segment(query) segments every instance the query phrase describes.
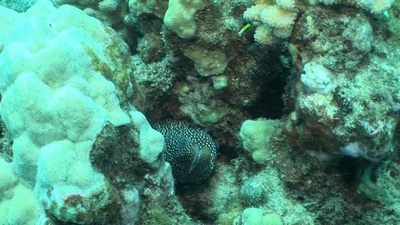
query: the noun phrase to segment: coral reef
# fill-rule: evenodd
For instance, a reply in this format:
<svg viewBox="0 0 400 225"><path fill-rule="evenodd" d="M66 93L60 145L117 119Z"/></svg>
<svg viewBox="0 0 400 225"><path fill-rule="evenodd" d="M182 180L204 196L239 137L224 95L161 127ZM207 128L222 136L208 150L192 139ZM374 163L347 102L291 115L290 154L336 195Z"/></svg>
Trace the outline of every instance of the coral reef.
<svg viewBox="0 0 400 225"><path fill-rule="evenodd" d="M8 192L0 204L1 224L73 223L82 224L108 224L122 221L126 224L132 224L141 220L138 216L141 209L155 201L161 200L167 204L174 201L172 173L169 166L159 157L164 145L164 140L161 134L151 128L144 116L136 111L128 113L127 98L133 93L129 75L130 68L122 67L125 61L131 59L126 45L110 28L76 8L66 5L55 9L49 1L39 1L25 13L20 14L5 8L0 8L2 14L14 18L12 25L8 21L0 23L2 28L8 34L1 37L1 42L4 47L0 55L1 99L0 110L3 123L12 140L12 158L7 158L10 162L1 159L2 195ZM119 163L129 175L119 176L121 172L108 168ZM173 204L179 206L169 211L163 208L162 213L168 214L180 208L176 198ZM112 158L110 153L120 151L122 158ZM175 220L190 221L183 213ZM20 34L20 28L25 28L26 36ZM138 202L148 202L141 207ZM107 162L107 154L113 161ZM127 208L131 206L137 206L131 210ZM125 135L124 142L119 141Z"/></svg>
<svg viewBox="0 0 400 225"><path fill-rule="evenodd" d="M308 133L307 137L300 135L303 148L318 151L322 149L327 152L336 155L340 154L339 148L348 155L359 155L371 161L375 161L388 158L393 154L396 143L394 139L395 129L398 120L396 114L398 107L395 91L397 85L395 60L400 54L396 51L390 54L384 54L388 45L383 43L384 37L375 35L373 43L371 27L375 26L361 14L352 19L345 13L339 16L331 10L319 10L325 16L326 20L320 24L314 23L313 28L318 29L325 24L338 24L345 20L349 22L335 26L334 30L326 30L313 35L312 42L306 42L310 37L304 36L304 40L297 42L297 48L301 49L300 58L306 62L315 58L334 74L336 88L333 93L310 93L299 85L296 87L299 93L297 97L297 109L293 117L298 117L293 123L299 122L303 128L301 133ZM298 30L308 29L307 14L301 17ZM361 37L353 34L350 40L347 32L355 33L363 36L365 42L360 42ZM355 28L362 32L352 32ZM352 53L359 57L351 58ZM383 84L388 80L392 81L388 84ZM323 38L326 42L321 46ZM354 61L346 61L347 57ZM336 34L336 38L331 37ZM346 40L349 45L345 45ZM322 141L315 142L318 139ZM331 15L332 19L328 19Z"/></svg>
<svg viewBox="0 0 400 225"><path fill-rule="evenodd" d="M297 17L303 13L303 12L313 8L317 3L322 3L329 6L332 5L353 5L368 11L374 14L384 14L393 4L395 0L380 0L371 2L367 2L363 0L351 0L347 1L337 0L278 0L274 1L270 0L254 0L252 6L247 8L243 15L244 19L256 26L256 30L254 34L254 39L258 42L264 44L273 44L280 41L278 39L285 39L290 37L291 35L294 23ZM312 21L312 15L308 18L311 23Z"/></svg>
<svg viewBox="0 0 400 225"><path fill-rule="evenodd" d="M400 82L398 64L400 57L400 2L392 0L215 0L211 1L199 0L32 0L16 1L0 0L1 28L0 45L0 224L220 224L224 225L259 224L293 225L302 224L397 224L399 216L400 177L399 138Z"/></svg>

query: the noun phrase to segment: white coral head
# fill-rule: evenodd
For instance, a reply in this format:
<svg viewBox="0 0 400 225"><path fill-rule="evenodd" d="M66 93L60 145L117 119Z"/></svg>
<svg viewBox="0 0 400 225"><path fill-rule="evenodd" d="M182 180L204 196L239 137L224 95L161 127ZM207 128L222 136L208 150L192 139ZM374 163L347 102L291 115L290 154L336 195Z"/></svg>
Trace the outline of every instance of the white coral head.
<svg viewBox="0 0 400 225"><path fill-rule="evenodd" d="M306 91L311 92L315 92L326 95L327 94L334 89L337 85L335 76L334 76L330 70L326 68L322 65L315 62L309 62L311 63L306 63L304 66L303 73L301 76L301 82L305 85Z"/></svg>
<svg viewBox="0 0 400 225"><path fill-rule="evenodd" d="M296 19L297 14L296 12L284 9L277 6L268 6L262 11L261 16L261 21L265 23L272 27L276 28L289 27L293 25L295 19Z"/></svg>
<svg viewBox="0 0 400 225"><path fill-rule="evenodd" d="M285 9L294 10L296 7L296 1L294 0L276 0L276 4L281 7Z"/></svg>

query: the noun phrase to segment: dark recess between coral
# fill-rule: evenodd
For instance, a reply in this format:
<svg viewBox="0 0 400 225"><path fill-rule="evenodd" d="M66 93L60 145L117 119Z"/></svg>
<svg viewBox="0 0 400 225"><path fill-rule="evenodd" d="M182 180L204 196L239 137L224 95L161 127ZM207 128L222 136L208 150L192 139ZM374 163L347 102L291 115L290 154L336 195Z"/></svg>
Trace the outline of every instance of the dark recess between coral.
<svg viewBox="0 0 400 225"><path fill-rule="evenodd" d="M287 83L287 77L290 73L289 69L283 66L279 56L284 55L289 56L289 52L282 52L282 49L287 49L280 46L276 46L268 48L258 46L257 44L248 49L258 58L252 75L253 79L257 82L261 82L263 85L256 101L249 106L243 109L253 118L257 118L280 119L284 112L284 102L282 97L285 91L285 87ZM269 52L266 55L265 52Z"/></svg>
<svg viewBox="0 0 400 225"><path fill-rule="evenodd" d="M339 173L341 176L343 180L345 185L349 188L356 187L356 186L358 182L358 172L360 167L363 163L361 159L357 158L354 158L345 156L335 160L332 166L326 168L328 168L333 171L327 171L327 174L335 173Z"/></svg>
<svg viewBox="0 0 400 225"><path fill-rule="evenodd" d="M264 87L260 93L259 97L256 102L250 106L244 109L250 114L252 118L257 118L261 117L271 119L280 119L283 114L284 103L282 97L286 83L286 79L282 76L278 76L272 80L267 84Z"/></svg>

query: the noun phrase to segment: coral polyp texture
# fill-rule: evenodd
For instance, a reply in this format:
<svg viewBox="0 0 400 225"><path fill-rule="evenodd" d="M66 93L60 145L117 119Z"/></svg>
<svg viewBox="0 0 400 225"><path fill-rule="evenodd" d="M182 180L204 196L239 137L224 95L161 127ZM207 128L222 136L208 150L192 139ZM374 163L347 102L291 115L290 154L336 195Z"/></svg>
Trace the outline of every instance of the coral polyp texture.
<svg viewBox="0 0 400 225"><path fill-rule="evenodd" d="M163 174L153 175L151 171L164 167L159 156L163 148L163 136L151 128L144 116L137 112L129 113L123 109L127 98L132 92L128 74L130 68L120 69L125 57L129 59L127 47L112 30L75 7L66 5L55 9L49 1L39 1L25 13L20 14L4 7L0 8L1 14L12 20L2 21L0 27L5 32L0 39L3 48L0 55L0 89L2 97L0 106L1 116L5 128L12 139L12 159L9 163L1 159L2 199L0 206L0 224L34 224L59 223L94 224L111 224L124 218L123 214L124 204L133 204L139 200L122 200L127 198L116 186L115 177L107 177L101 171L105 165L90 160L91 152L108 133L103 131L108 123L112 127L129 126L124 132L133 132L130 138L131 145L123 151L133 158L124 159L148 169L149 181L170 175L170 169ZM124 224L131 224L137 221L138 206L125 218L131 218ZM159 187L167 187L172 185L172 177ZM141 190L132 184L132 190ZM21 34L20 29L25 30L25 35ZM108 150L102 146L103 151Z"/></svg>
<svg viewBox="0 0 400 225"><path fill-rule="evenodd" d="M97 135L106 121L119 125L131 122L128 115L121 109L115 86L95 70L88 52L96 55L105 63L104 48L113 38L106 34L106 30L101 23L87 16L79 10L66 6L56 9L48 2L41 1L24 14L17 14L4 8L1 9L3 15L14 15L14 24L2 24L2 29L8 31L2 37L3 50L0 56L2 100L0 106L2 119L13 140L13 167L20 183L33 193L29 196L35 197L38 209L46 210L61 221L79 223L82 218L90 223L97 223L98 213L104 214L108 220L115 213L115 209L109 209L118 199L107 179L90 165L88 154ZM17 214L10 212L0 217L8 224ZM74 16L81 18L79 23L68 22L74 20L61 20L61 18ZM92 33L81 30L82 26L89 26L93 28ZM17 31L25 26L26 36ZM99 200L99 204L93 208L94 200ZM35 220L40 221L42 216L38 216ZM48 13L41 14L46 8ZM25 218L19 218L22 222Z"/></svg>
<svg viewBox="0 0 400 225"><path fill-rule="evenodd" d="M92 225L215 224L228 225L398 224L400 216L399 204L400 144L400 74L398 66L400 59L400 2L392 0L65 0L0 0L0 225L85 224Z"/></svg>
<svg viewBox="0 0 400 225"><path fill-rule="evenodd" d="M309 92L315 92L326 95L336 87L336 79L335 77L328 69L321 65L314 62L310 62L310 63L305 64L303 68L304 72L301 76L301 80L304 85L305 85L305 89Z"/></svg>
<svg viewBox="0 0 400 225"><path fill-rule="evenodd" d="M327 10L321 12L329 23L335 24L335 30L328 30L302 37L297 47L304 49L301 59L308 60L313 58L318 59L320 64L305 63L301 77L302 87L297 86L299 93L297 97L297 116L300 116L300 123L304 123L302 134L310 132L315 134L304 139L300 138L304 143L303 147L310 150L325 150L335 155L342 152L347 155L359 156L371 161L377 161L390 158L396 151L397 140L395 131L398 121L396 114L398 110L398 98L395 90L398 82L394 77L397 72L393 59L397 58L399 53L395 51L382 57L372 51L371 45L380 51L386 52L389 46L383 43L379 36L372 37L371 27L374 26L363 14L351 19L349 14L344 13L338 17L335 13ZM316 14L304 14L300 19L298 31L309 30L310 26L320 30L328 22L322 21L310 23L309 17ZM338 31L342 31L342 38L332 38L332 34ZM350 61L340 59L349 58L351 54L358 55ZM316 135L320 136L321 142L315 143ZM350 47L346 47L344 42L351 43ZM338 24L346 20L345 24ZM323 42L328 39L332 41Z"/></svg>
<svg viewBox="0 0 400 225"><path fill-rule="evenodd" d="M249 22L256 24L256 30L254 34L254 39L258 42L264 44L270 44L277 43L279 39L285 39L291 36L293 25L298 15L302 14L307 8L311 8L319 3L329 6L336 5L354 6L368 11L374 14L384 14L393 4L395 0L378 0L374 1L362 0L348 0L344 1L340 0L278 0L274 1L266 0L254 0L253 5L245 10L242 17Z"/></svg>

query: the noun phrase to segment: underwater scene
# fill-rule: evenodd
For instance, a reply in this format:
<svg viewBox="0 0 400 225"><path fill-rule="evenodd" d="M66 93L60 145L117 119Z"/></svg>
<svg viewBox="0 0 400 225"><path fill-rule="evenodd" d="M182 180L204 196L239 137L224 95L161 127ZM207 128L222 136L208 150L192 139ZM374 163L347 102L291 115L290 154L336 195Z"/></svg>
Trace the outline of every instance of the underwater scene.
<svg viewBox="0 0 400 225"><path fill-rule="evenodd" d="M327 225L400 225L400 0L0 0L0 225Z"/></svg>

